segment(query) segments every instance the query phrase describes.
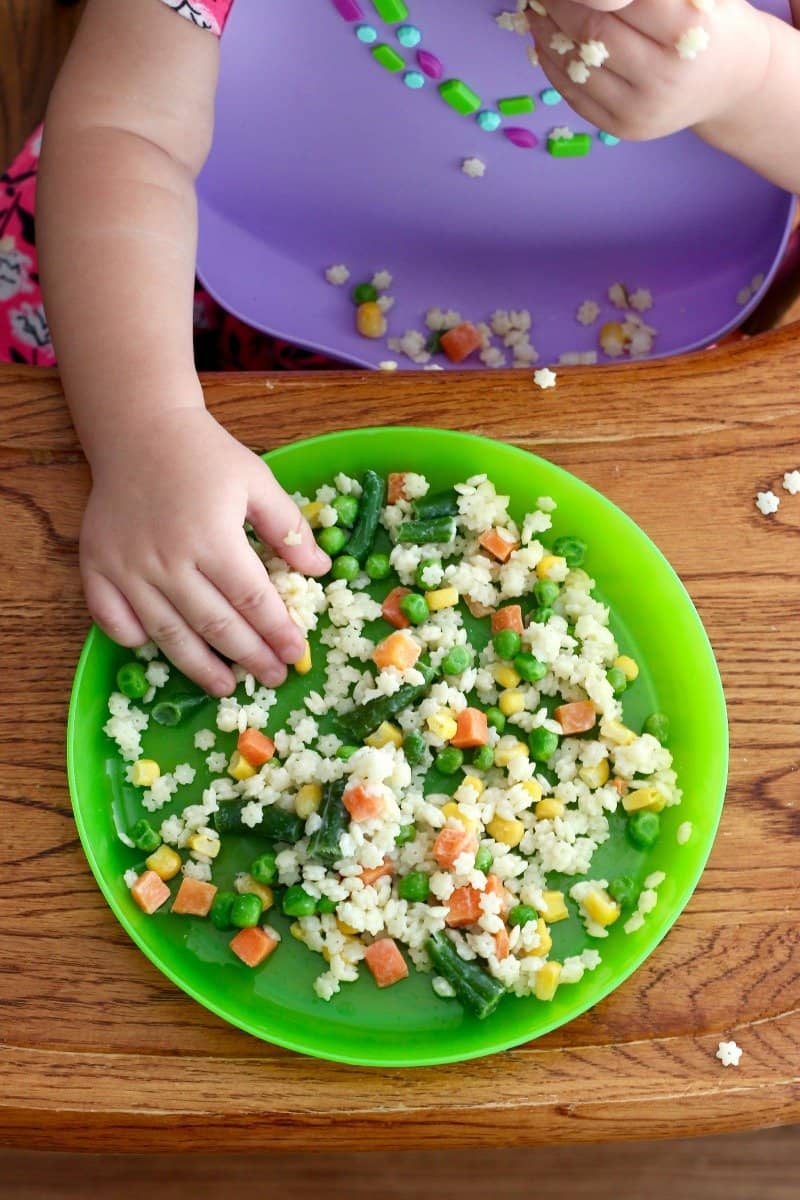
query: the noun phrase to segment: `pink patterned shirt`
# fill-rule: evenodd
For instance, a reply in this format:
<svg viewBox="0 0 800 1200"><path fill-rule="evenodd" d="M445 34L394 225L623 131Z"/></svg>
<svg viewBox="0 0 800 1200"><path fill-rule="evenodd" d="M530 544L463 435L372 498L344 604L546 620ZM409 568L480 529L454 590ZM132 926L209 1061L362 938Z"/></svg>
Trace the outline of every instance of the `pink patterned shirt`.
<svg viewBox="0 0 800 1200"><path fill-rule="evenodd" d="M165 4L200 28L208 30L220 37L234 0L162 0Z"/></svg>

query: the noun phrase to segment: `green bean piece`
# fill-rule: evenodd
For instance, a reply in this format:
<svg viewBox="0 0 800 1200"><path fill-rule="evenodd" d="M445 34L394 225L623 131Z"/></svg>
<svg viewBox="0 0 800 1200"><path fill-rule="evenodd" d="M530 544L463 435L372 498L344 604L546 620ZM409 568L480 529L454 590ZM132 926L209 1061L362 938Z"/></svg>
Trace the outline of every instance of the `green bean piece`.
<svg viewBox="0 0 800 1200"><path fill-rule="evenodd" d="M668 716L661 712L654 712L644 721L643 731L651 735L664 745L668 742L670 729L670 724Z"/></svg>
<svg viewBox="0 0 800 1200"><path fill-rule="evenodd" d="M360 747L356 745L346 745L339 746L339 748L336 752L336 757L343 761L348 761L357 751Z"/></svg>
<svg viewBox="0 0 800 1200"><path fill-rule="evenodd" d="M283 913L287 916L299 918L313 915L317 907L317 900L307 892L299 885L293 885L287 889L283 896L282 903Z"/></svg>
<svg viewBox="0 0 800 1200"><path fill-rule="evenodd" d="M506 726L506 718L502 711L497 706L491 706L486 711L487 722L489 727L495 729L498 733L502 734Z"/></svg>
<svg viewBox="0 0 800 1200"><path fill-rule="evenodd" d="M329 914L335 912L337 907L337 903L328 897L323 895L316 901L316 912Z"/></svg>
<svg viewBox="0 0 800 1200"><path fill-rule="evenodd" d="M508 914L508 923L513 926L523 926L538 919L538 912L532 907L525 904L517 904L511 908Z"/></svg>
<svg viewBox="0 0 800 1200"><path fill-rule="evenodd" d="M454 516L458 515L458 496L453 488L437 493L430 493L423 497L415 499L412 503L412 510L415 520L426 520L439 517Z"/></svg>
<svg viewBox="0 0 800 1200"><path fill-rule="evenodd" d="M542 727L532 729L529 735L529 745L531 757L536 761L543 762L548 761L558 748L559 739L557 734Z"/></svg>
<svg viewBox="0 0 800 1200"><path fill-rule="evenodd" d="M462 673L470 667L472 663L472 653L468 647L464 645L457 645L452 647L443 660L442 659L441 668L444 675L458 675Z"/></svg>
<svg viewBox="0 0 800 1200"><path fill-rule="evenodd" d="M333 866L340 856L339 843L349 824L350 818L343 802L343 796L346 780L342 779L327 783L319 810L321 825L310 837L308 843L308 855L317 859L327 866Z"/></svg>
<svg viewBox="0 0 800 1200"><path fill-rule="evenodd" d="M255 859L250 868L250 875L258 882L266 885L270 885L276 882L278 878L278 872L276 862L276 855L274 851L268 850Z"/></svg>
<svg viewBox="0 0 800 1200"><path fill-rule="evenodd" d="M270 841L294 844L302 837L304 830L304 822L294 813L273 805L264 808L259 822L254 826L247 825L242 818L242 811L249 802L242 800L222 801L213 817L214 827L221 836L229 833L254 835L265 838Z"/></svg>
<svg viewBox="0 0 800 1200"><path fill-rule="evenodd" d="M524 682L537 682L546 676L548 670L547 666L532 654L527 652L516 655L513 660L513 666Z"/></svg>
<svg viewBox="0 0 800 1200"><path fill-rule="evenodd" d="M443 331L438 330L431 332L425 344L425 348L430 354L434 355L442 352L441 345L441 336Z"/></svg>
<svg viewBox="0 0 800 1200"><path fill-rule="evenodd" d="M400 525L397 532L397 542L421 545L450 543L456 536L456 520L452 517L441 517L427 520L405 522Z"/></svg>
<svg viewBox="0 0 800 1200"><path fill-rule="evenodd" d="M144 852L149 854L153 852L162 844L162 840L158 832L155 831L146 819L139 819L130 831L130 837L136 847Z"/></svg>
<svg viewBox="0 0 800 1200"><path fill-rule="evenodd" d="M258 924L262 914L263 906L261 898L257 894L247 892L236 895L230 910L230 923L237 928L244 928L253 927Z"/></svg>
<svg viewBox="0 0 800 1200"><path fill-rule="evenodd" d="M625 692L628 682L626 675L620 668L611 666L606 673L606 677L613 691L614 696L618 698Z"/></svg>
<svg viewBox="0 0 800 1200"><path fill-rule="evenodd" d="M437 588L442 581L444 574L443 568L440 560L435 558L425 558L418 565L415 576L416 585L423 592Z"/></svg>
<svg viewBox="0 0 800 1200"><path fill-rule="evenodd" d="M412 823L407 825L401 826L395 841L396 846L400 847L414 840L416 836L417 830L415 824Z"/></svg>
<svg viewBox="0 0 800 1200"><path fill-rule="evenodd" d="M429 893L429 879L427 873L420 871L412 871L398 882L397 888L399 897L404 900L411 902L423 902L427 900Z"/></svg>
<svg viewBox="0 0 800 1200"><path fill-rule="evenodd" d="M167 727L174 727L181 723L184 718L188 716L207 701L208 697L205 693L179 693L154 705L151 711L151 716L157 724Z"/></svg>
<svg viewBox="0 0 800 1200"><path fill-rule="evenodd" d="M329 556L334 556L340 553L344 547L347 540L347 535L344 530L335 525L320 530L317 536L317 542L320 548L326 552Z"/></svg>
<svg viewBox="0 0 800 1200"><path fill-rule="evenodd" d="M402 711L424 697L438 674L426 658L422 656L415 665L415 669L423 675L423 685L404 684L392 696L382 696L374 700L369 701L353 710L338 717L338 725L347 736L354 741L362 741L385 721L391 720Z"/></svg>
<svg viewBox="0 0 800 1200"><path fill-rule="evenodd" d="M658 814L645 810L639 810L630 814L626 823L626 831L631 842L640 849L651 849L657 841L660 833L660 819Z"/></svg>
<svg viewBox="0 0 800 1200"><path fill-rule="evenodd" d="M489 770L494 764L494 751L492 747L488 745L477 747L472 758L472 764L477 770L484 771Z"/></svg>
<svg viewBox="0 0 800 1200"><path fill-rule="evenodd" d="M484 1019L495 1011L506 991L501 983L472 962L466 962L460 958L450 938L440 930L426 941L426 949L436 971L451 984L460 1002L480 1019Z"/></svg>
<svg viewBox="0 0 800 1200"><path fill-rule="evenodd" d="M423 736L419 731L411 731L404 737L403 747L406 758L410 766L415 766L423 761L427 749L427 745Z"/></svg>
<svg viewBox="0 0 800 1200"><path fill-rule="evenodd" d="M382 552L373 552L367 558L365 564L365 570L369 578L374 581L381 581L387 578L391 573L392 569L389 556Z"/></svg>
<svg viewBox="0 0 800 1200"><path fill-rule="evenodd" d="M362 564L371 550L377 529L381 510L384 504L386 487L384 477L367 468L362 479L362 493L358 516L346 547L347 554L357 559Z"/></svg>
<svg viewBox="0 0 800 1200"><path fill-rule="evenodd" d="M559 595L560 591L559 585L555 581L548 579L538 579L535 584L533 589L533 593L540 606L552 606Z"/></svg>
<svg viewBox="0 0 800 1200"><path fill-rule="evenodd" d="M357 559L349 554L342 554L333 561L331 572L333 578L337 580L344 580L347 582L352 582L360 572L360 565Z"/></svg>
<svg viewBox="0 0 800 1200"><path fill-rule="evenodd" d="M569 535L564 535L555 539L552 549L553 554L564 558L570 568L577 568L583 564L587 548L586 543L579 538Z"/></svg>
<svg viewBox="0 0 800 1200"><path fill-rule="evenodd" d="M490 871L493 864L493 855L487 846L480 846L475 857L475 869L476 869L486 874Z"/></svg>
<svg viewBox="0 0 800 1200"><path fill-rule="evenodd" d="M209 914L212 924L219 930L229 930L234 926L231 919L232 907L237 898L237 894L232 891L218 891L213 900Z"/></svg>
<svg viewBox="0 0 800 1200"><path fill-rule="evenodd" d="M429 610L427 602L423 596L413 592L410 592L403 596L399 606L401 611L413 625L419 625L424 623L428 618L429 614Z"/></svg>
<svg viewBox="0 0 800 1200"><path fill-rule="evenodd" d="M554 614L552 607L546 606L540 606L535 609L531 615L534 622L542 624L546 624Z"/></svg>
<svg viewBox="0 0 800 1200"><path fill-rule="evenodd" d="M513 629L507 628L499 631L493 636L493 646L498 657L504 660L511 660L520 652L521 646L521 638L519 633Z"/></svg>
<svg viewBox="0 0 800 1200"><path fill-rule="evenodd" d="M117 689L128 698L134 700L143 698L150 688L145 669L139 661L131 661L119 668L116 677Z"/></svg>
<svg viewBox="0 0 800 1200"><path fill-rule="evenodd" d="M453 775L460 769L463 764L464 759L463 750L452 746L447 746L438 753L434 761L434 765L441 774L448 775Z"/></svg>
<svg viewBox="0 0 800 1200"><path fill-rule="evenodd" d="M612 899L623 909L629 909L633 908L638 898L639 890L633 878L629 876L620 876L610 882L607 890Z"/></svg>
<svg viewBox="0 0 800 1200"><path fill-rule="evenodd" d="M359 502L355 496L347 494L348 495L337 495L331 505L336 512L338 517L337 524L347 528L351 528L355 522L358 514Z"/></svg>

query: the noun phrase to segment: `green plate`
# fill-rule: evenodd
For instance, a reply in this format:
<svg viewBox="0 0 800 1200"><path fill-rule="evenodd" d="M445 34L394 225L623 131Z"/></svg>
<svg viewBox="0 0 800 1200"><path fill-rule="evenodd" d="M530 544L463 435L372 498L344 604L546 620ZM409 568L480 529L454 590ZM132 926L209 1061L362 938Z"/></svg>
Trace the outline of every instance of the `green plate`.
<svg viewBox="0 0 800 1200"><path fill-rule="evenodd" d="M455 1001L436 998L428 977L415 973L394 988L378 992L368 973L326 1003L316 997L311 984L325 963L292 938L281 915L269 914L285 937L277 952L254 972L240 964L226 946L229 937L205 921L162 912L148 918L136 908L121 877L126 869L140 866L143 855L118 841L114 822L128 828L139 815L135 791L109 775L116 750L101 731L116 670L130 656L93 628L76 671L68 724L68 774L76 822L90 866L115 916L156 967L189 995L242 1030L282 1046L327 1059L369 1066L418 1066L463 1060L499 1051L545 1034L585 1011L622 983L660 942L689 900L710 852L721 811L727 776L727 727L724 697L713 654L697 613L677 576L656 547L627 516L583 482L549 463L508 445L441 430L402 427L360 430L316 438L276 450L265 456L284 487L308 493L338 472L413 470L426 474L436 489L485 471L501 491L512 495L511 513L517 518L545 493L558 501L552 536L574 533L588 542L586 568L597 581L597 595L612 607L612 626L621 647L641 664L640 678L624 699L625 719L635 727L655 708L667 712L671 722L670 746L684 795L682 806L664 811L660 843L647 855L634 850L622 835L621 818L614 818L611 839L595 853L592 875L632 874L641 882L652 870L666 871L657 906L637 933L625 935L620 921L600 943L588 938L575 914L553 927L555 958L596 944L604 961L578 984L562 986L551 1003L508 996L484 1023L467 1015ZM153 729L144 736L145 751L168 769L187 759L200 767L204 756L191 749L193 730L214 725L212 702L179 730ZM224 885L256 855L256 840L227 839L214 870ZM271 716L272 729L315 681L313 675L287 683ZM675 830L687 819L694 825L690 841L679 847ZM233 748L233 735L218 735L217 748ZM190 801L194 788L183 788L179 807Z"/></svg>

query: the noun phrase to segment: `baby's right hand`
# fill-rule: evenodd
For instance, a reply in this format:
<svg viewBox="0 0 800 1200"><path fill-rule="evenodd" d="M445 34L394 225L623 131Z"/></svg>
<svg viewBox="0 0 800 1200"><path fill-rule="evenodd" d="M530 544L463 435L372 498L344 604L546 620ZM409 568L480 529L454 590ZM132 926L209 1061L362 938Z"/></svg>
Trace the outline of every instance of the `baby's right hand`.
<svg viewBox="0 0 800 1200"><path fill-rule="evenodd" d="M236 685L232 671L213 651L241 665L270 687L285 679L286 666L302 656L305 638L290 616L244 532L244 520L295 569L314 576L329 570L330 558L318 548L308 524L261 459L237 442L202 407L170 410L93 463L93 487L81 531L81 568L87 604L94 619L114 641L131 648L152 639L177 667L212 695L228 695ZM287 545L284 539L290 531L301 537L297 545Z"/></svg>

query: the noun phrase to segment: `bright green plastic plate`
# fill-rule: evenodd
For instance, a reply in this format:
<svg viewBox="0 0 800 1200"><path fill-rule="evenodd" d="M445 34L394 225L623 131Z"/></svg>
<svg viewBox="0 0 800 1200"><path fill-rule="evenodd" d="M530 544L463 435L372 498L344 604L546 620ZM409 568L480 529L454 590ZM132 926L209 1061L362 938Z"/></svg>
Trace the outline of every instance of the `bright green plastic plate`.
<svg viewBox="0 0 800 1200"><path fill-rule="evenodd" d="M612 839L595 854L592 875L634 874L640 882L653 870L666 871L656 908L639 931L626 936L620 921L602 942L588 940L576 916L553 926L554 956L560 958L593 943L600 949L603 964L577 984L560 987L552 1003L507 997L493 1016L482 1023L466 1014L455 1001L436 998L428 977L415 973L394 988L378 992L367 972L328 1003L318 1000L310 985L325 963L288 935L286 919L272 912L269 917L285 936L277 952L254 972L240 964L227 948L228 937L206 921L160 913L148 918L136 908L122 879L125 869L140 866L143 855L122 845L115 834L115 821L128 828L139 815L133 788L114 789L107 769L116 752L101 730L117 667L130 656L93 628L77 667L68 725L68 772L76 822L89 863L113 912L135 942L161 971L188 994L232 1024L276 1044L319 1057L369 1066L418 1066L462 1060L499 1051L537 1037L571 1020L619 986L660 942L687 903L709 855L723 804L727 770L727 725L723 693L713 654L695 609L675 573L654 545L625 514L581 481L549 463L507 445L467 435L431 429L385 428L346 432L289 445L266 456L284 488L309 492L341 470L356 474L371 466L381 472L406 469L426 473L435 489L484 471L512 500L512 514L518 517L546 493L558 501L552 534L575 533L588 542L587 569L597 582L597 594L612 607L614 631L622 648L641 664L641 677L625 698L625 719L636 728L650 711L661 709L671 718L670 744L684 797L682 805L663 813L661 839L649 855L633 850L622 834L621 818L614 821ZM211 703L180 730L156 729L145 734L144 749L168 770L186 759L201 767L204 756L191 749L194 730L215 725ZM228 887L234 872L250 864L259 843L235 838L225 842L215 872ZM273 713L270 729L297 703L304 688L315 685L315 674L288 682ZM690 841L679 847L675 830L687 819L694 825ZM233 743L233 735L220 735L217 749ZM180 807L190 801L192 789L183 788Z"/></svg>

